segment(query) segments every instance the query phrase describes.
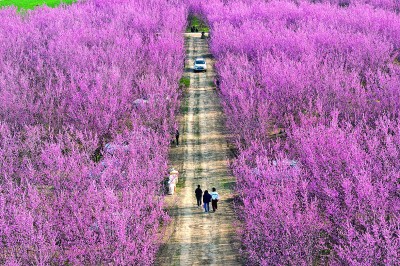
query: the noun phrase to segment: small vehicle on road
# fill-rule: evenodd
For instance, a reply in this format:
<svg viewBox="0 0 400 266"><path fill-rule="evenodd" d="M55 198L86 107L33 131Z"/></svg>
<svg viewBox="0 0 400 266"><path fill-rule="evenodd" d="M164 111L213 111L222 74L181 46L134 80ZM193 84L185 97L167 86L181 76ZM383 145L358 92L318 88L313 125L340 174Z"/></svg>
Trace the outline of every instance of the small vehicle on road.
<svg viewBox="0 0 400 266"><path fill-rule="evenodd" d="M206 72L207 70L206 60L203 58L196 58L194 62L194 69L193 67L194 72L198 72L202 71Z"/></svg>

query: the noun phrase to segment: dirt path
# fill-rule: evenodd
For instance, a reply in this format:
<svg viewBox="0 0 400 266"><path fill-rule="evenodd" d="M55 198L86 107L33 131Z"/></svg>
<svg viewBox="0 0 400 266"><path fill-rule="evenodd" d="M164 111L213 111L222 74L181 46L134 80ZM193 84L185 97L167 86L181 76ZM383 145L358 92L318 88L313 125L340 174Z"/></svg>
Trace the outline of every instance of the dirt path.
<svg viewBox="0 0 400 266"><path fill-rule="evenodd" d="M186 34L186 47L187 51L186 70L186 75L190 77L191 84L182 103L182 112L180 121L181 143L179 147L171 149L170 159L173 166L179 170L181 174L176 195L167 197L167 203L171 208L170 216L174 219L171 226L170 234L161 248L155 265L241 265L239 258L238 242L235 238L236 234L233 227L234 217L232 206L232 187L235 181L228 171L228 149L225 134L224 122L219 99L213 84L214 75L213 61L209 53L207 41L200 38L200 34ZM215 187L221 196L217 212L208 214L201 208L197 208L194 191L199 183L203 190ZM194 73L191 69L195 57L205 57L209 68L206 73Z"/></svg>

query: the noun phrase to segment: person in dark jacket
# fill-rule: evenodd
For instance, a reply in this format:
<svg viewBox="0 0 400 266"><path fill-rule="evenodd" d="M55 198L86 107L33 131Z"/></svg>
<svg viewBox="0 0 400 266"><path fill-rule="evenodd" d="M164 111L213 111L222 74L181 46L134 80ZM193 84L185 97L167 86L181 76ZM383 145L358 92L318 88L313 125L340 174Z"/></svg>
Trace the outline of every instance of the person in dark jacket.
<svg viewBox="0 0 400 266"><path fill-rule="evenodd" d="M175 133L176 143L177 147L179 144L179 138L180 134L178 129L177 128Z"/></svg>
<svg viewBox="0 0 400 266"><path fill-rule="evenodd" d="M209 210L209 204L211 201L212 197L208 192L207 190L204 191L203 200L205 212L207 212L208 214Z"/></svg>
<svg viewBox="0 0 400 266"><path fill-rule="evenodd" d="M198 187L195 191L195 193L197 201L197 206L200 207L202 203L202 198L203 192L200 187L200 185L198 185Z"/></svg>

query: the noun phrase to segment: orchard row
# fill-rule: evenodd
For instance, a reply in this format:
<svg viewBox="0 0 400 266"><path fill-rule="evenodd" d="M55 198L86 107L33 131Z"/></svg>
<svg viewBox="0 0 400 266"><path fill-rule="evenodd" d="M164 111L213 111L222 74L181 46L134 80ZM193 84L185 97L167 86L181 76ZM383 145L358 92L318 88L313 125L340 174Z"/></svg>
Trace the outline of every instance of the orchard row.
<svg viewBox="0 0 400 266"><path fill-rule="evenodd" d="M311 3L307 1L228 1L211 0L193 4L193 12L200 14L208 21L211 33L211 49L217 61L218 82L228 126L234 136L232 140L239 149L239 156L231 166L237 178L238 206L242 227L243 250L249 265L394 265L399 261L400 200L399 195L400 125L399 121L400 101L400 17L394 10L383 5L379 9L360 3L346 6L327 3Z"/></svg>
<svg viewBox="0 0 400 266"><path fill-rule="evenodd" d="M93 0L55 9L39 8L21 15L11 8L0 10L0 147L0 265L149 265L153 263L159 240L160 226L169 219L163 210L160 185L167 172L167 160L169 141L176 125L175 116L179 107L178 81L182 74L181 66L184 59L184 48L182 34L186 24L186 9L166 0L133 0L125 1Z"/></svg>

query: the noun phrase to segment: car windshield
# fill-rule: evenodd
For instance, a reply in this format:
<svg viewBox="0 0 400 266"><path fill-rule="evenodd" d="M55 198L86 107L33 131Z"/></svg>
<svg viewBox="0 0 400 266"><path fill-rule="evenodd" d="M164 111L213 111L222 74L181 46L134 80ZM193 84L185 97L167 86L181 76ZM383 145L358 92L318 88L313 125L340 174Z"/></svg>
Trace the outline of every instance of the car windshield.
<svg viewBox="0 0 400 266"><path fill-rule="evenodd" d="M196 59L195 64L205 64L205 61L203 60L197 60Z"/></svg>

